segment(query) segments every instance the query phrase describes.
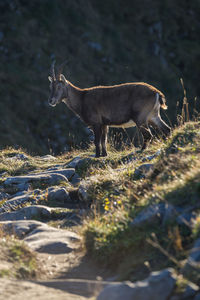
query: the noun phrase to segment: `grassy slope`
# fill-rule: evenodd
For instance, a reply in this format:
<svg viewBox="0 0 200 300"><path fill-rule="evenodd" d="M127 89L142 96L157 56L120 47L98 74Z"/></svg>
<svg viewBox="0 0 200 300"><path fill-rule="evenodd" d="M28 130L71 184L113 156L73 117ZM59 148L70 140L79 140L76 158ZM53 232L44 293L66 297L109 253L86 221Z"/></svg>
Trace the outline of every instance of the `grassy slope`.
<svg viewBox="0 0 200 300"><path fill-rule="evenodd" d="M118 165L117 170L109 167L109 165L104 169L92 169L93 175L90 185L89 192L91 199L94 203L94 211L90 219L86 222L83 234L85 238L85 245L89 253L99 262L118 270L121 274L123 278L128 278L133 280L144 277L151 270L155 270L172 265L178 269L181 265L182 260L186 258L193 241L194 237L198 236L200 231L200 223L199 218L192 228L184 225L178 225L174 218L162 226L157 224L136 229L131 228L130 221L144 208L151 204L163 202L180 206L182 208L194 205L194 209L199 215L200 177L199 166L200 150L199 146L200 142L200 123L196 122L191 122L175 130L172 137L165 143L158 142L151 146L143 153L142 157L161 148L162 152L158 157L154 159L154 170L150 173L146 179L138 179L133 175L135 167L141 164L141 154L138 154L138 160L127 167L125 166L120 170ZM167 257L162 253L163 249L167 250Z"/></svg>
<svg viewBox="0 0 200 300"><path fill-rule="evenodd" d="M43 170L56 164L65 165L76 156L91 157L78 171L80 176L88 181L88 195L92 204L90 213L84 220L84 227L80 228L84 238L84 245L88 253L99 263L118 271L122 279L138 280L147 276L150 271L172 266L179 269L183 261L187 256L194 240L200 233L200 217L192 227L177 224L174 218L162 226L156 224L136 229L130 228L130 223L139 212L150 204L163 202L183 207L194 206L194 211L199 214L199 208L198 204L200 193L200 174L199 170L200 164L200 122L190 122L174 130L173 134L166 142L156 141L143 152L136 152L127 147L122 151L116 151L109 144L109 154L107 158L96 159L91 156L93 148L86 152L80 151L72 152L65 155L56 157L56 160L46 162L38 157L31 156L20 150L6 149L0 152L0 171L13 175L24 174L31 170ZM142 159L147 156L154 154L158 149L162 149L161 153L150 162L155 164L153 171L145 178L139 178L134 175L135 168L143 164ZM20 161L9 159L19 153L27 155L28 161ZM127 165L126 160L133 156L137 159ZM163 254L163 249L167 251L167 256ZM48 205L47 200L44 205Z"/></svg>

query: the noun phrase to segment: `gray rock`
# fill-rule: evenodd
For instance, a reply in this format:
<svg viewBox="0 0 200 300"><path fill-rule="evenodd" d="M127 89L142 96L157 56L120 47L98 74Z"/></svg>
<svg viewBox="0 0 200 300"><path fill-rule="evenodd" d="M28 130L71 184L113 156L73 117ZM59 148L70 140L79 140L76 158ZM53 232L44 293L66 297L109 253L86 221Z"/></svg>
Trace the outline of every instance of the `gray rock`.
<svg viewBox="0 0 200 300"><path fill-rule="evenodd" d="M35 182L43 184L55 185L58 184L63 181L67 181L67 179L60 171L59 174L56 170L56 172L51 172L34 174L23 176L8 177L4 182L4 186L8 187L9 186L15 186L17 190L18 188L21 190L24 184L25 187L28 184L35 183Z"/></svg>
<svg viewBox="0 0 200 300"><path fill-rule="evenodd" d="M189 226L189 227L193 225L193 221L196 219L197 213L193 211L194 212L185 212L180 215L176 218L177 223L180 225L184 225Z"/></svg>
<svg viewBox="0 0 200 300"><path fill-rule="evenodd" d="M61 187L56 187L58 188L48 188L48 195L47 197L49 201L58 201L62 203L69 202L71 202L71 197L70 199L69 193L65 188Z"/></svg>
<svg viewBox="0 0 200 300"><path fill-rule="evenodd" d="M179 208L167 203L161 203L157 204L151 205L140 212L134 219L131 223L131 226L136 227L140 227L148 224L152 224L161 223L162 225L166 223L168 220L177 216Z"/></svg>
<svg viewBox="0 0 200 300"><path fill-rule="evenodd" d="M158 150L157 152L152 155L144 157L142 160L142 162L148 161L152 160L161 154L161 150Z"/></svg>
<svg viewBox="0 0 200 300"><path fill-rule="evenodd" d="M19 192L22 191L28 191L30 187L30 184L26 183L22 183L17 185L17 189Z"/></svg>
<svg viewBox="0 0 200 300"><path fill-rule="evenodd" d="M200 278L200 238L198 238L194 244L193 248L191 250L188 258L186 262L186 263L182 269L182 271L183 275L193 282L199 282Z"/></svg>
<svg viewBox="0 0 200 300"><path fill-rule="evenodd" d="M25 161L29 160L29 157L27 155L23 154L19 154L21 153L17 154L13 157L11 158Z"/></svg>
<svg viewBox="0 0 200 300"><path fill-rule="evenodd" d="M83 158L78 161L76 166L75 169L77 170L83 168L83 167L88 165L92 160L93 159L89 157L87 158Z"/></svg>
<svg viewBox="0 0 200 300"><path fill-rule="evenodd" d="M16 211L4 213L0 214L0 221L4 221L21 220L28 220L32 219L36 217L50 218L51 214L51 209L45 206L33 205L31 206L25 207Z"/></svg>
<svg viewBox="0 0 200 300"><path fill-rule="evenodd" d="M79 175L76 173L75 173L70 182L72 183L70 184L77 185L79 182L80 184L81 179Z"/></svg>
<svg viewBox="0 0 200 300"><path fill-rule="evenodd" d="M174 274L173 269L168 269L158 272L154 272L145 280L134 283L128 282L116 284L111 284L104 288L97 298L97 300L123 300L121 299L132 300L134 299L139 300L153 300L157 299L162 300L167 300L173 290L176 281L176 277Z"/></svg>
<svg viewBox="0 0 200 300"><path fill-rule="evenodd" d="M88 202L89 201L88 192L87 192L90 182L89 180L82 180L79 186L78 192L78 196L80 200L84 202Z"/></svg>
<svg viewBox="0 0 200 300"><path fill-rule="evenodd" d="M27 234L33 230L41 225L42 223L38 221L32 221L34 220L29 221L27 220L23 220L21 221L1 221L0 223L2 230L6 232L6 233L13 234L17 235L19 238L22 238Z"/></svg>
<svg viewBox="0 0 200 300"><path fill-rule="evenodd" d="M40 159L47 161L51 160L55 160L56 158L54 156L50 155L44 155L46 156L41 156Z"/></svg>
<svg viewBox="0 0 200 300"><path fill-rule="evenodd" d="M8 199L10 196L8 193L0 192L0 201Z"/></svg>
<svg viewBox="0 0 200 300"><path fill-rule="evenodd" d="M67 167L72 168L76 168L77 165L80 160L81 160L83 159L79 156L75 158L71 161L71 162L67 164Z"/></svg>
<svg viewBox="0 0 200 300"><path fill-rule="evenodd" d="M135 169L134 175L137 177L145 177L152 169L153 171L154 164L143 164L141 165Z"/></svg>
<svg viewBox="0 0 200 300"><path fill-rule="evenodd" d="M75 173L75 169L73 168L68 168L64 169L60 169L51 171L47 171L43 173L39 173L42 175L43 174L59 174L64 176L70 181L72 177L73 177Z"/></svg>
<svg viewBox="0 0 200 300"><path fill-rule="evenodd" d="M79 241L79 238L77 234L71 231L64 230L58 229L48 226L48 225L38 221L28 220L24 220L22 221L10 221L0 222L0 224L4 231L15 234L21 238L23 238L24 242L32 249L39 252L54 254L68 253L72 251L73 249L77 248L77 241Z"/></svg>
<svg viewBox="0 0 200 300"><path fill-rule="evenodd" d="M140 227L145 225L150 224L161 222L162 219L165 213L165 204L163 203L158 203L160 204L151 205L139 213L134 219L131 223L131 226L134 227Z"/></svg>
<svg viewBox="0 0 200 300"><path fill-rule="evenodd" d="M22 205L30 203L34 204L38 202L36 201L39 200L39 195L35 194L31 193L33 194L28 193L30 194L25 194L21 196L17 196L8 200L4 203L3 204L1 208L1 212L3 212L15 210L21 206Z"/></svg>

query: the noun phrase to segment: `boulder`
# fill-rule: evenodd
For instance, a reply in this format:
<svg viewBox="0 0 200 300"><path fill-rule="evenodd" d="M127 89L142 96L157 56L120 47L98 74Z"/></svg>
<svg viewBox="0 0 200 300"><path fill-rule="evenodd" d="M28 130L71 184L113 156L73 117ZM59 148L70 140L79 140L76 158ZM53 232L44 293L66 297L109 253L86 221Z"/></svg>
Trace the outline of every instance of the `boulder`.
<svg viewBox="0 0 200 300"><path fill-rule="evenodd" d="M163 203L158 203L160 204L151 205L140 212L134 219L131 223L131 226L134 227L140 227L148 224L152 224L156 223L161 222L165 212L165 204Z"/></svg>
<svg viewBox="0 0 200 300"><path fill-rule="evenodd" d="M70 182L71 184L76 185L79 183L80 183L81 179L79 175L76 173L75 173L72 178Z"/></svg>
<svg viewBox="0 0 200 300"><path fill-rule="evenodd" d="M43 173L39 173L42 175L43 174L59 174L64 176L70 181L74 175L75 173L75 169L73 168L67 168L65 169L61 169L51 170L53 171L47 170L47 171Z"/></svg>
<svg viewBox="0 0 200 300"><path fill-rule="evenodd" d="M51 214L51 209L45 206L33 205L31 206L25 207L16 211L11 212L7 212L0 214L0 221L23 220L29 220L35 218L50 218Z"/></svg>
<svg viewBox="0 0 200 300"><path fill-rule="evenodd" d="M62 174L61 173L61 172L54 171L52 172L42 173L26 175L24 176L20 176L8 177L4 182L4 186L6 187L10 186L14 186L17 188L18 188L24 185L32 183L37 183L53 185L59 184L60 182L67 181L67 177Z"/></svg>
<svg viewBox="0 0 200 300"><path fill-rule="evenodd" d="M123 299L130 300L153 300L158 299L167 300L172 292L175 286L176 281L176 277L173 269L168 269L158 272L154 272L145 280L134 283L128 282L124 282L116 284L111 284L104 288L97 298L97 300L106 300L110 299L115 300L119 300Z"/></svg>
<svg viewBox="0 0 200 300"><path fill-rule="evenodd" d="M78 192L78 196L80 200L84 202L88 202L89 200L88 193L87 191L90 184L90 180L82 180L79 186Z"/></svg>
<svg viewBox="0 0 200 300"><path fill-rule="evenodd" d="M2 226L3 230L16 235L21 238L23 238L24 242L32 249L36 251L45 253L54 254L68 253L77 248L78 244L79 238L77 234L71 231L54 228L44 223L38 221L28 220L24 220L20 221L8 221L0 222L0 226Z"/></svg>
<svg viewBox="0 0 200 300"><path fill-rule="evenodd" d="M198 283L200 279L200 238L198 238L195 242L193 247L190 252L188 259L187 259L186 263L182 269L182 271L183 275L193 282L194 282Z"/></svg>
<svg viewBox="0 0 200 300"><path fill-rule="evenodd" d="M143 210L135 217L131 223L131 226L134 227L140 227L144 226L148 224L155 224L159 223L163 224L171 218L175 217L177 214L177 210L179 209L170 204L166 203L157 203L159 204L154 204L149 206Z"/></svg>
<svg viewBox="0 0 200 300"><path fill-rule="evenodd" d="M63 203L67 202L71 202L71 197L70 199L69 192L63 187L51 187L47 189L48 194L47 199L50 201L55 201Z"/></svg>
<svg viewBox="0 0 200 300"><path fill-rule="evenodd" d="M35 204L40 200L41 196L41 191L38 189L35 190L29 193L23 193L22 195L16 196L10 199L3 203L3 204L0 210L0 213L4 213L3 212L15 210L23 205L30 203Z"/></svg>
<svg viewBox="0 0 200 300"><path fill-rule="evenodd" d="M76 167L80 160L81 160L83 159L79 156L78 156L75 158L69 163L67 165L68 168L76 168Z"/></svg>

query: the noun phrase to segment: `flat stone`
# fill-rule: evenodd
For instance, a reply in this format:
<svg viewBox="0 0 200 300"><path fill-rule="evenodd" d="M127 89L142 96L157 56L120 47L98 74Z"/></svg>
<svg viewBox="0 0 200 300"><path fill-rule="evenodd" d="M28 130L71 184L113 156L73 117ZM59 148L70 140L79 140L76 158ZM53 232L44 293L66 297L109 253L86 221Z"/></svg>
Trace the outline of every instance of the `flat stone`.
<svg viewBox="0 0 200 300"><path fill-rule="evenodd" d="M12 198L3 203L3 204L0 211L1 213L9 211L15 210L21 206L29 203L36 204L41 197L41 191L37 189L32 192L23 194Z"/></svg>
<svg viewBox="0 0 200 300"><path fill-rule="evenodd" d="M161 150L158 150L157 152L152 155L144 157L142 160L142 162L148 161L152 160L161 154Z"/></svg>
<svg viewBox="0 0 200 300"><path fill-rule="evenodd" d="M32 206L25 207L16 211L4 213L0 214L0 221L4 221L19 220L29 220L36 217L45 218L50 218L51 214L51 209L45 206L36 205L32 205Z"/></svg>
<svg viewBox="0 0 200 300"><path fill-rule="evenodd" d="M47 155L39 157L41 159L47 161L52 160L56 160L56 158L54 156L50 155Z"/></svg>
<svg viewBox="0 0 200 300"><path fill-rule="evenodd" d="M46 172L42 173L39 174L59 174L64 176L70 181L72 177L73 177L75 173L75 169L73 168L67 168L65 169L57 169L52 171L48 171L48 169Z"/></svg>
<svg viewBox="0 0 200 300"><path fill-rule="evenodd" d="M4 182L4 186L8 186L13 185L17 187L17 186L29 183L40 182L46 183L50 185L53 185L58 184L63 181L67 181L67 179L64 175L59 172L59 174L56 170L56 172L51 172L35 174L28 175L24 176L20 176L8 177Z"/></svg>
<svg viewBox="0 0 200 300"><path fill-rule="evenodd" d="M20 300L24 299L33 300L88 300L88 297L81 296L79 292L81 284L76 284L76 281L72 282L64 282L60 289L59 282L54 288L52 281L46 282L45 281L46 285L41 282L31 282L31 281L2 278L0 278L0 300L6 300L4 299L13 300ZM84 287L91 285L86 282ZM81 289L84 291L89 289ZM94 286L95 288L95 283Z"/></svg>
<svg viewBox="0 0 200 300"><path fill-rule="evenodd" d="M97 300L109 300L107 299L116 300L123 300L121 299L130 300L134 299L139 300L153 300L158 299L167 300L175 287L176 279L173 269L167 269L159 272L154 272L145 280L134 283L129 282L125 282L117 284L111 284L104 288L97 298Z"/></svg>
<svg viewBox="0 0 200 300"><path fill-rule="evenodd" d="M3 228L4 231L15 234L24 240L24 241L29 247L35 251L52 254L68 253L77 248L77 241L79 241L79 238L77 234L71 231L54 228L44 223L38 221L28 220L23 220L21 221L8 221L0 222L0 224Z"/></svg>

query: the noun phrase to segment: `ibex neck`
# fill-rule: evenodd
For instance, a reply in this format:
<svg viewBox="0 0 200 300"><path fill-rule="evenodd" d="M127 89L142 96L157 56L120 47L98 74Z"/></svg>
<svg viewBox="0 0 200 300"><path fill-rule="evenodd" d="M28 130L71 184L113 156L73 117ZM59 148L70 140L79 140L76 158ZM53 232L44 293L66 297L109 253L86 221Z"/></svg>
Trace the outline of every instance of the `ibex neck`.
<svg viewBox="0 0 200 300"><path fill-rule="evenodd" d="M80 116L81 116L82 106L82 95L83 91L69 82L67 82L67 91L66 100L64 100L64 101L69 108L73 111Z"/></svg>

